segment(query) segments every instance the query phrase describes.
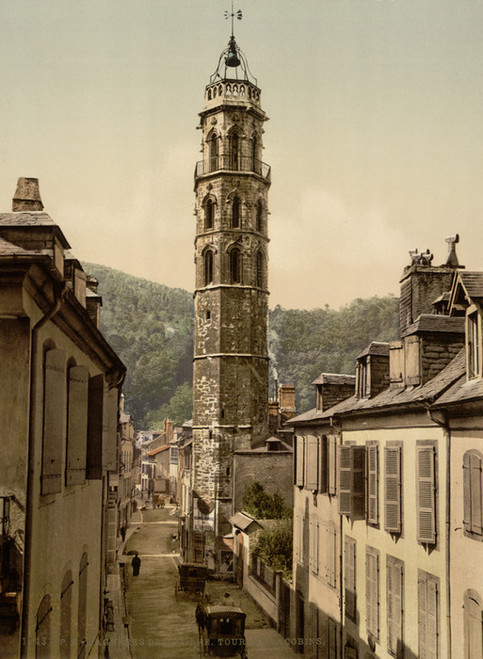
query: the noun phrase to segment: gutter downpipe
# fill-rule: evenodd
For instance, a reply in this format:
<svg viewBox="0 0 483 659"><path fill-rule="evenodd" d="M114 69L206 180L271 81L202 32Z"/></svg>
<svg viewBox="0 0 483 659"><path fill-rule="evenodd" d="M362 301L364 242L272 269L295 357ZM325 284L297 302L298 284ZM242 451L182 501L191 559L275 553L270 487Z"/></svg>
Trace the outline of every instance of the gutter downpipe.
<svg viewBox="0 0 483 659"><path fill-rule="evenodd" d="M33 512L33 491L35 464L34 454L35 442L35 419L37 406L36 387L37 383L36 368L38 353L38 334L41 328L59 312L68 289L66 281L64 282L53 305L34 326L31 331L30 389L28 449L28 463L26 497L25 530L24 573L24 583L22 604L21 642L20 657L27 657L29 648L29 612L32 542Z"/></svg>
<svg viewBox="0 0 483 659"><path fill-rule="evenodd" d="M430 405L426 405L426 409L429 419L438 425L444 430L446 438L446 481L445 504L446 548L446 562L447 620L448 658L450 658L452 650L451 627L451 584L450 580L451 576L450 563L450 524L451 502L451 432L447 417L447 413L442 411L444 422L434 417Z"/></svg>
<svg viewBox="0 0 483 659"><path fill-rule="evenodd" d="M344 594L343 581L343 515L339 515L339 536L340 540L339 557L339 602L340 618L339 641L340 648L343 647L344 608L343 607L344 602L343 597ZM329 422L331 430L333 430L341 442L342 440L342 429L334 424L334 417L330 417Z"/></svg>

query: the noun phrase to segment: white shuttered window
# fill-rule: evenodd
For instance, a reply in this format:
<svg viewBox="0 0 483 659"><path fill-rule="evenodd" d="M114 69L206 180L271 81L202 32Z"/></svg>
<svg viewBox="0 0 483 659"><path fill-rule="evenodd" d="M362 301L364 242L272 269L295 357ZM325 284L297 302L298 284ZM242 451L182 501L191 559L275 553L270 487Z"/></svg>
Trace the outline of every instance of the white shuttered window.
<svg viewBox="0 0 483 659"><path fill-rule="evenodd" d="M46 351L44 361L44 396L43 419L42 462L41 487L42 495L57 493L61 491L62 461L62 453L65 430L65 392L66 388L65 371L65 352L58 349L51 349Z"/></svg>
<svg viewBox="0 0 483 659"><path fill-rule="evenodd" d="M366 467L367 479L367 522L374 525L378 523L378 490L379 480L378 449L378 445L367 445L366 452L367 463Z"/></svg>
<svg viewBox="0 0 483 659"><path fill-rule="evenodd" d="M467 451L463 457L464 504L464 529L467 534L476 536L480 538L482 535L483 518L482 511L483 506L482 495L482 455L477 451Z"/></svg>
<svg viewBox="0 0 483 659"><path fill-rule="evenodd" d="M310 490L317 490L318 486L318 473L319 469L318 460L318 445L319 439L314 436L308 436L306 439L306 488Z"/></svg>

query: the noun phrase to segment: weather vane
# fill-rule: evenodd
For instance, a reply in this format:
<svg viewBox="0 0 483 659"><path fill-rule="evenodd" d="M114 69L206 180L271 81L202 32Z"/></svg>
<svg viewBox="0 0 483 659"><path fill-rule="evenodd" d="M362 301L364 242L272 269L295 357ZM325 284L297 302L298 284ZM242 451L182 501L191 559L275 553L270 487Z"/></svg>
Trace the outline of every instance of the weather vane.
<svg viewBox="0 0 483 659"><path fill-rule="evenodd" d="M234 20L235 16L238 20L242 20L242 11L238 9L235 13L233 7L233 0L232 0L231 5L231 14L227 9L225 12L225 17L226 19L231 18L232 37L233 35L234 37Z"/></svg>

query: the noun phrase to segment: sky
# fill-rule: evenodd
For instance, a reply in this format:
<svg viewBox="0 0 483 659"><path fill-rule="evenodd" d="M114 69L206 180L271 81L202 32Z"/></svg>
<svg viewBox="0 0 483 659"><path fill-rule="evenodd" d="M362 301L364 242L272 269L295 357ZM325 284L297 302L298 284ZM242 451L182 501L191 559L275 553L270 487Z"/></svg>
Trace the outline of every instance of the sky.
<svg viewBox="0 0 483 659"><path fill-rule="evenodd" d="M269 267L270 305L291 308L339 307L356 298L399 293L398 281L412 249L430 249L438 266L447 256L446 236L459 232L458 258L469 270L483 269L483 0L236 0L234 7L243 11L243 20L235 24L236 37L262 90L262 105L270 119L265 126L263 160L272 167L272 184L269 195ZM60 226L80 261L102 264L170 286L194 290L194 165L200 157L200 133L196 128L206 86L230 37L230 22L223 17L230 0L1 0L0 15L0 212L9 212L18 176L38 177L45 209Z"/></svg>

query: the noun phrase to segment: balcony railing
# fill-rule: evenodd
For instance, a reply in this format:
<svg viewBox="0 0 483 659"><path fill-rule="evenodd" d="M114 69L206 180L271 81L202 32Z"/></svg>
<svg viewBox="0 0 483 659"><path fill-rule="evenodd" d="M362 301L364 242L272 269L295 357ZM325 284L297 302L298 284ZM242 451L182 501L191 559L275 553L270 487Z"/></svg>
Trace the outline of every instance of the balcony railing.
<svg viewBox="0 0 483 659"><path fill-rule="evenodd" d="M270 166L257 159L249 157L236 157L228 155L220 155L218 156L209 158L203 161L199 161L196 165L195 172L195 178L220 171L241 172L252 172L266 180L270 180Z"/></svg>

